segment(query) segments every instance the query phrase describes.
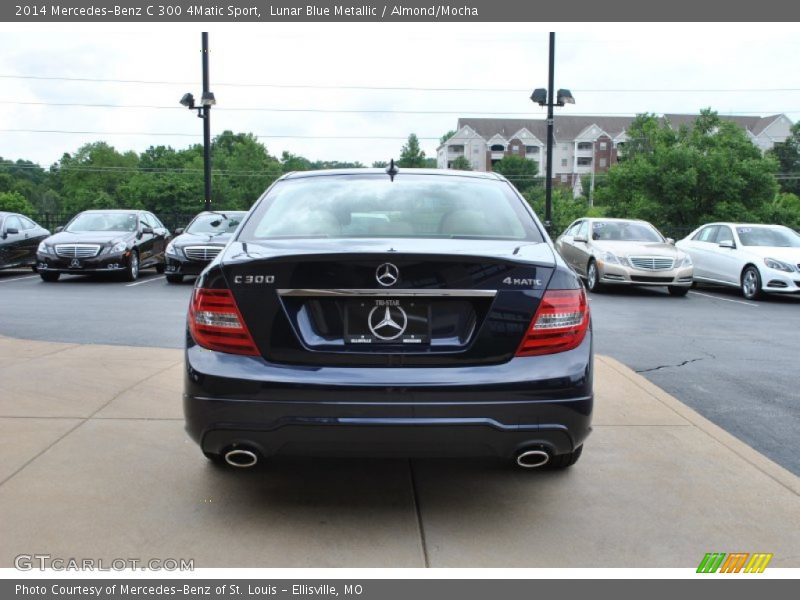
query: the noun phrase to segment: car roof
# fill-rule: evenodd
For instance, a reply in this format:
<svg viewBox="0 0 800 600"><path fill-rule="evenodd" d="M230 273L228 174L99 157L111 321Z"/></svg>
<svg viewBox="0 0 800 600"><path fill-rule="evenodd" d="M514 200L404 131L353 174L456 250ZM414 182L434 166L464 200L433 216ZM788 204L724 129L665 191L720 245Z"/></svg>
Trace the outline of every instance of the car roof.
<svg viewBox="0 0 800 600"><path fill-rule="evenodd" d="M80 212L85 213L120 213L125 214L129 213L150 212L145 209L89 209Z"/></svg>
<svg viewBox="0 0 800 600"><path fill-rule="evenodd" d="M424 175L431 175L447 177L460 177L506 181L506 177L494 172L483 172L430 168L409 168L397 167L398 171L396 177L401 177L405 174ZM287 173L279 179L296 179L314 177L360 175L379 175L388 176L385 168L349 168L345 169L333 169L306 171L298 171Z"/></svg>

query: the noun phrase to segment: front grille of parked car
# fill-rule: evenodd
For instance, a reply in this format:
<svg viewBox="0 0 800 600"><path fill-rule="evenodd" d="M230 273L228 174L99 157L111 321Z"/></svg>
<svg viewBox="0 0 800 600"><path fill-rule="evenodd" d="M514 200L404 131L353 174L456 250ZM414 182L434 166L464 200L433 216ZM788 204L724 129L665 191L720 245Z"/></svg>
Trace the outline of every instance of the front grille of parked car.
<svg viewBox="0 0 800 600"><path fill-rule="evenodd" d="M649 283L672 283L674 278L668 277L639 276L631 275L630 278L632 282Z"/></svg>
<svg viewBox="0 0 800 600"><path fill-rule="evenodd" d="M674 259L666 257L653 257L641 256L639 257L629 257L629 263L635 268L645 270L668 270L673 268L674 264Z"/></svg>
<svg viewBox="0 0 800 600"><path fill-rule="evenodd" d="M190 246L184 248L184 252L187 258L191 260L204 261L210 261L218 255L223 248L220 246Z"/></svg>
<svg viewBox="0 0 800 600"><path fill-rule="evenodd" d="M94 244L60 244L55 246L56 255L65 258L91 258L97 256L102 246Z"/></svg>

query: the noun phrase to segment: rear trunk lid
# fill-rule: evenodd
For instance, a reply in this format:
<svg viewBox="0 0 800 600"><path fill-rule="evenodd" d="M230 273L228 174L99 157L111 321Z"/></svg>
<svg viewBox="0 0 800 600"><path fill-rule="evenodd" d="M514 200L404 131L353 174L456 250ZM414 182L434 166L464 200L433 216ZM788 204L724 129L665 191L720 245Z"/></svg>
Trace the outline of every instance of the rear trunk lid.
<svg viewBox="0 0 800 600"><path fill-rule="evenodd" d="M221 262L223 276L262 355L271 362L320 366L433 366L500 363L511 359L537 308L554 269L554 256L548 244L456 239L323 239L315 240L283 240L257 244L235 242L227 248Z"/></svg>

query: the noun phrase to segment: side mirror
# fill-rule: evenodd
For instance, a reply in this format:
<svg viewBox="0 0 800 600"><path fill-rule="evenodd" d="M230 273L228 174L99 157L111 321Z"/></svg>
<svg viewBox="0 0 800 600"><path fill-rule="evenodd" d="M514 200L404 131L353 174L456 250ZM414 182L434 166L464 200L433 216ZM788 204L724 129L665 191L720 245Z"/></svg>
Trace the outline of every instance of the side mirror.
<svg viewBox="0 0 800 600"><path fill-rule="evenodd" d="M719 247L724 248L733 249L737 248L736 247L735 243L731 240L724 240L720 242L719 243Z"/></svg>
<svg viewBox="0 0 800 600"><path fill-rule="evenodd" d="M153 228L148 226L146 226L142 228L142 233L145 234L153 234L154 232Z"/></svg>
<svg viewBox="0 0 800 600"><path fill-rule="evenodd" d="M673 238L666 238L666 242L671 245L675 245L675 239Z"/></svg>
<svg viewBox="0 0 800 600"><path fill-rule="evenodd" d="M55 233L59 233L64 230L64 227L62 226L57 226L54 231Z"/></svg>
<svg viewBox="0 0 800 600"><path fill-rule="evenodd" d="M5 231L4 235L15 235L19 233L19 229L12 227L8 227Z"/></svg>
<svg viewBox="0 0 800 600"><path fill-rule="evenodd" d="M183 234L184 230L184 228L180 227L181 228L176 228L173 233L174 236L177 236Z"/></svg>
<svg viewBox="0 0 800 600"><path fill-rule="evenodd" d="M588 239L584 236L573 236L573 241L577 243L587 243Z"/></svg>

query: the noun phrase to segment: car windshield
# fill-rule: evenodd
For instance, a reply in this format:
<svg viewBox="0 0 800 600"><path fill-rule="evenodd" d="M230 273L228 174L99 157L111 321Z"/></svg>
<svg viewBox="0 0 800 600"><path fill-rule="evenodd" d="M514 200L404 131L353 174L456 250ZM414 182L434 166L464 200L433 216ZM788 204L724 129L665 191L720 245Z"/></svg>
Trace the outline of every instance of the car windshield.
<svg viewBox="0 0 800 600"><path fill-rule="evenodd" d="M100 213L89 212L79 214L66 226L66 231L78 233L85 232L120 231L131 232L136 231L137 227L137 217L135 213Z"/></svg>
<svg viewBox="0 0 800 600"><path fill-rule="evenodd" d="M190 224L186 230L187 233L198 234L214 234L233 233L240 223L245 213L226 213L224 214L206 214L198 215Z"/></svg>
<svg viewBox="0 0 800 600"><path fill-rule="evenodd" d="M650 224L641 222L615 221L596 221L592 223L592 239L599 241L651 242L657 243L664 242L664 238Z"/></svg>
<svg viewBox="0 0 800 600"><path fill-rule="evenodd" d="M277 184L260 204L240 235L244 241L295 237L300 238L324 237L331 238L391 237L500 239L544 241L534 221L512 189L505 182L458 176L401 173L393 181L385 174L336 175L307 177L285 180Z"/></svg>
<svg viewBox="0 0 800 600"><path fill-rule="evenodd" d="M800 236L793 234L790 230L777 227L754 227L745 226L741 227L737 227L737 232L742 245L747 246L780 247L800 247Z"/></svg>

